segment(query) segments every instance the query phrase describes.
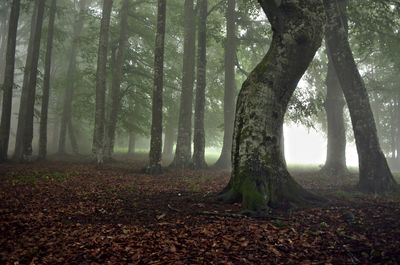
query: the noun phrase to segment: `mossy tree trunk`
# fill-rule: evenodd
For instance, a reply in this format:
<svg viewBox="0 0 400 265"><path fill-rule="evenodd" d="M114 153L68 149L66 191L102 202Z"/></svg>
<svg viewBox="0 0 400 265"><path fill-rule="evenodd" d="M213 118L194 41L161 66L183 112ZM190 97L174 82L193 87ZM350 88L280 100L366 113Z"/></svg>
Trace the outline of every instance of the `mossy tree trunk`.
<svg viewBox="0 0 400 265"><path fill-rule="evenodd" d="M360 173L359 184L359 189L365 192L380 193L392 190L397 186L381 148L378 139L376 126L371 108L367 91L354 59L348 40L348 36L346 28L347 18L346 8L340 8L347 2L342 0L324 0L324 4L327 18L326 35L327 44L329 49L334 66L346 99L350 114L359 158L359 169Z"/></svg>
<svg viewBox="0 0 400 265"><path fill-rule="evenodd" d="M339 176L344 174L347 172L346 159L346 131L344 119L344 110L345 102L342 90L332 62L332 58L327 49L328 59L328 70L326 80L327 93L325 103L324 101L324 106L327 118L327 155L325 164L321 171L323 173L332 176Z"/></svg>
<svg viewBox="0 0 400 265"><path fill-rule="evenodd" d="M9 144L10 128L11 117L12 107L12 96L14 84L15 57L17 33L20 9L20 0L13 0L11 8L7 40L6 57L4 79L2 106L1 118L0 127L0 162L3 162L7 160L8 148Z"/></svg>
<svg viewBox="0 0 400 265"><path fill-rule="evenodd" d="M304 190L289 174L281 151L281 142L282 126L289 101L300 79L308 67L322 41L324 18L322 1L316 0L292 1L282 1L278 6L276 1L265 1L259 0L272 26L273 32L272 42L268 53L250 74L243 84L237 100L233 145L233 169L231 179L228 185L219 197L227 202L241 201L244 209L257 212L265 210L269 207L288 207L307 204L317 199L316 196Z"/></svg>
<svg viewBox="0 0 400 265"><path fill-rule="evenodd" d="M224 169L231 169L231 158L233 129L235 110L236 84L235 75L235 59L236 55L237 39L236 35L237 31L236 23L237 15L235 10L236 4L236 0L228 0L226 14L226 29L225 52L224 58L225 68L224 101L224 132L223 145L220 156L214 166L215 168Z"/></svg>
<svg viewBox="0 0 400 265"><path fill-rule="evenodd" d="M167 0L158 0L157 29L156 36L154 66L154 81L152 103L152 115L151 138L150 143L149 164L146 169L147 173L152 174L158 174L162 172L161 162L162 156L162 133L163 99L164 71L165 34L166 22L166 4Z"/></svg>
<svg viewBox="0 0 400 265"><path fill-rule="evenodd" d="M193 98L194 75L195 69L195 21L194 0L185 0L184 7L184 51L183 58L182 81L182 90L180 102L179 119L177 141L174 159L170 167L183 168L189 168L191 164L192 124Z"/></svg>
<svg viewBox="0 0 400 265"><path fill-rule="evenodd" d="M40 119L39 144L39 159L45 159L47 154L47 131L48 115L48 111L50 92L51 66L53 45L54 27L57 8L57 0L52 0L51 3L49 19L47 39L47 44L45 58L45 64L43 86L43 90L41 110Z"/></svg>

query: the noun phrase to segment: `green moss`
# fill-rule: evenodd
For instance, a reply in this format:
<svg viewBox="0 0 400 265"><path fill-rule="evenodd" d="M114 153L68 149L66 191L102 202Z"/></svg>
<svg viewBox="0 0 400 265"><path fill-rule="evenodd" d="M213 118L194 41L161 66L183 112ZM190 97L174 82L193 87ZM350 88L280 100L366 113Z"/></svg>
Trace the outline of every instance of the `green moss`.
<svg viewBox="0 0 400 265"><path fill-rule="evenodd" d="M243 208L255 211L261 210L267 208L267 192L260 187L257 187L256 181L255 181L248 177L247 176L242 183L240 188L242 196L242 206Z"/></svg>

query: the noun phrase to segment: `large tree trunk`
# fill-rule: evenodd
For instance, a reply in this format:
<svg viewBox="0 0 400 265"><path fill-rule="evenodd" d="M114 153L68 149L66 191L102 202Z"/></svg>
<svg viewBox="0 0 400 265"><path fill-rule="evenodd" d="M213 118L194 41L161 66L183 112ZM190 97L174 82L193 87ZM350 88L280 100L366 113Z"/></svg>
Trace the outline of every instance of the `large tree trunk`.
<svg viewBox="0 0 400 265"><path fill-rule="evenodd" d="M104 0L103 5L102 16L100 28L100 33L98 53L97 67L96 78L96 93L95 116L94 128L93 141L93 145L92 150L96 157L97 164L102 164L104 161L104 140L105 108L106 86L107 64L107 59L109 36L109 32L111 13L113 1L111 0Z"/></svg>
<svg viewBox="0 0 400 265"><path fill-rule="evenodd" d="M223 145L220 156L214 167L222 169L231 169L232 144L235 104L236 89L235 72L235 62L237 41L236 34L237 31L236 26L236 21L237 17L235 9L236 4L236 0L228 0L226 15L226 29L225 52L225 75L224 98L224 132Z"/></svg>
<svg viewBox="0 0 400 265"><path fill-rule="evenodd" d="M195 63L195 21L194 0L185 0L184 7L184 51L183 58L182 81L182 90L180 102L179 120L178 129L177 141L174 160L171 166L179 168L188 168L191 164L191 150L192 120L193 98L194 75Z"/></svg>
<svg viewBox="0 0 400 265"><path fill-rule="evenodd" d="M77 54L78 53L79 41L84 24L85 12L86 12L87 0L79 0L79 13L74 25L73 30L72 40L70 52L69 57L68 67L66 76L67 84L69 84L66 88L64 96L63 106L61 118L59 134L58 153L63 154L65 153L65 147L68 124L72 117L72 105L76 82Z"/></svg>
<svg viewBox="0 0 400 265"><path fill-rule="evenodd" d="M45 159L47 152L47 130L48 114L48 110L50 90L50 78L51 70L52 50L53 46L54 26L57 7L56 4L57 0L52 0L51 5L49 19L47 39L47 43L45 59L45 66L44 73L43 90L41 110L40 120L39 143L39 159Z"/></svg>
<svg viewBox="0 0 400 265"><path fill-rule="evenodd" d="M207 167L205 160L205 134L204 123L205 101L206 77L206 62L207 28L206 29L207 24L208 0L199 0L198 4L199 8L198 23L198 46L197 69L196 95L195 108L194 137L194 142L193 165L194 169L202 169Z"/></svg>
<svg viewBox="0 0 400 265"><path fill-rule="evenodd" d="M158 0L157 28L154 58L154 82L152 104L152 116L151 137L149 159L149 164L146 170L148 174L159 174L162 170L161 166L162 144L162 123L163 93L164 59L165 32L166 20L166 0Z"/></svg>
<svg viewBox="0 0 400 265"><path fill-rule="evenodd" d="M111 107L109 115L108 122L106 125L106 147L105 154L107 159L111 159L114 147L115 135L116 128L121 99L120 92L121 81L123 72L123 68L125 56L125 52L128 40L128 26L129 4L129 0L124 0L123 4L120 11L120 27L119 44L114 65L113 70L112 82L111 93Z"/></svg>
<svg viewBox="0 0 400 265"><path fill-rule="evenodd" d="M379 144L376 127L364 82L357 68L348 40L348 35L346 29L347 17L346 8L340 8L340 6L346 5L345 1L338 1L324 0L328 26L326 28L326 38L329 51L349 108L359 159L360 178L359 183L360 190L367 192L380 193L391 190L397 185L391 173L384 155Z"/></svg>
<svg viewBox="0 0 400 265"><path fill-rule="evenodd" d="M7 160L7 156L9 143L10 128L12 105L12 91L14 84L15 53L16 49L16 40L18 24L20 8L20 0L13 0L10 15L8 32L6 57L4 79L2 105L2 110L0 126L0 162L3 162Z"/></svg>
<svg viewBox="0 0 400 265"><path fill-rule="evenodd" d="M34 116L34 109L36 94L36 88L39 56L43 19L45 0L35 0L35 11L33 11L31 33L28 48L28 53L24 71L24 75L18 119L18 125L17 129L15 150L14 157L15 159L20 161L24 160L32 155L33 124Z"/></svg>
<svg viewBox="0 0 400 265"><path fill-rule="evenodd" d="M308 67L322 41L324 18L322 1L309 0L299 1L283 1L278 6L276 1L259 0L272 26L273 32L272 42L268 53L251 73L243 84L237 101L233 143L233 169L231 179L228 185L221 194L220 198L229 202L242 201L242 207L253 212L265 211L269 207L290 207L294 205L303 205L314 201L316 197L303 189L289 174L281 151L281 142L282 126L289 101L300 79Z"/></svg>
<svg viewBox="0 0 400 265"><path fill-rule="evenodd" d="M326 99L324 105L327 117L327 153L325 165L322 169L322 173L332 176L339 176L344 174L347 172L346 159L346 131L344 119L344 110L345 102L342 90L331 59L328 53L328 69L326 81L327 91Z"/></svg>

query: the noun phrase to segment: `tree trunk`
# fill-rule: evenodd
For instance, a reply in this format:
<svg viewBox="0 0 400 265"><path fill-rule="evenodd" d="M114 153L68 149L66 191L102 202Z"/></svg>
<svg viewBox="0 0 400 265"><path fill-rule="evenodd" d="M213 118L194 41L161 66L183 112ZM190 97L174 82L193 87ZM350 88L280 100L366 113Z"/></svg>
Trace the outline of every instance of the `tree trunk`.
<svg viewBox="0 0 400 265"><path fill-rule="evenodd" d="M79 153L79 148L76 136L76 131L72 123L72 119L70 119L68 123L68 133L71 145L72 153L76 155L80 154Z"/></svg>
<svg viewBox="0 0 400 265"><path fill-rule="evenodd" d="M180 102L179 120L178 129L177 141L174 160L170 166L180 168L188 168L191 164L191 148L192 120L193 98L194 75L195 63L195 21L194 0L185 0L184 7L184 51L183 58L182 81L182 90Z"/></svg>
<svg viewBox="0 0 400 265"><path fill-rule="evenodd" d="M40 46L45 0L35 0L35 11L33 12L32 21L31 33L28 48L28 53L24 71L24 75L18 119L18 125L17 129L15 150L14 157L16 160L21 161L26 159L32 155L33 124L34 116L34 109L36 94L36 87Z"/></svg>
<svg viewBox="0 0 400 265"><path fill-rule="evenodd" d="M146 170L148 174L158 174L162 172L161 164L162 146L162 129L163 87L164 65L164 52L165 38L166 16L166 0L158 0L157 29L155 44L154 73L154 82L152 104L152 116L151 137L149 159L149 164Z"/></svg>
<svg viewBox="0 0 400 265"><path fill-rule="evenodd" d="M114 147L115 135L116 128L121 99L120 92L120 88L123 71L124 62L125 56L125 52L128 40L128 26L129 4L129 0L124 0L120 13L120 27L119 46L117 51L115 63L113 69L112 83L111 94L111 108L109 116L108 123L106 127L106 154L107 158L111 158L113 151Z"/></svg>
<svg viewBox="0 0 400 265"><path fill-rule="evenodd" d="M135 153L135 149L136 139L135 134L134 132L130 132L129 135L128 153L129 154L133 154Z"/></svg>
<svg viewBox="0 0 400 265"><path fill-rule="evenodd" d="M345 1L340 1L340 5L344 8L339 8L338 1L324 0L325 9L328 23L326 30L326 38L329 51L349 108L359 159L360 178L359 183L360 190L366 192L380 193L394 189L396 183L391 173L386 160L379 144L376 127L371 108L368 95L364 83L358 70L348 41L348 35L346 29L347 18Z"/></svg>
<svg viewBox="0 0 400 265"><path fill-rule="evenodd" d="M303 189L289 174L281 151L281 144L282 126L289 102L300 79L308 67L322 41L324 18L322 1L309 0L299 1L282 1L278 6L277 1L259 0L272 26L273 32L272 42L268 53L250 74L243 84L237 101L233 143L233 169L231 179L228 185L220 195L221 199L228 202L242 201L242 207L252 213L264 212L268 207L290 207L294 205L304 205L315 201L317 197Z"/></svg>
<svg viewBox="0 0 400 265"><path fill-rule="evenodd" d="M39 159L45 159L47 152L47 130L48 114L48 110L50 90L50 83L51 65L53 44L54 26L57 7L56 4L57 0L52 0L51 5L49 19L47 39L47 43L45 59L45 65L44 74L43 89L42 102L40 120L39 145Z"/></svg>
<svg viewBox="0 0 400 265"><path fill-rule="evenodd" d="M98 53L97 67L96 78L96 89L95 120L94 124L93 145L93 152L96 157L97 164L103 164L104 160L104 141L105 107L106 84L107 66L107 60L108 46L109 34L110 20L113 1L111 0L104 0L103 5L102 16L100 28L100 33Z"/></svg>
<svg viewBox="0 0 400 265"><path fill-rule="evenodd" d="M165 136L164 140L163 155L162 153L163 158L168 159L172 158L173 156L173 152L174 142L176 138L176 134L175 125L173 119L175 117L171 116L167 121L165 129Z"/></svg>
<svg viewBox="0 0 400 265"><path fill-rule="evenodd" d="M196 95L195 108L194 137L194 142L193 165L194 169L202 169L207 167L205 160L205 134L204 123L205 101L206 77L206 63L207 27L208 0L199 0L198 7L199 5L198 26L198 46L197 69Z"/></svg>
<svg viewBox="0 0 400 265"><path fill-rule="evenodd" d="M237 30L236 25L236 21L237 17L235 9L236 4L236 0L228 0L228 4L226 14L226 30L225 53L225 75L224 98L224 132L223 145L220 156L214 167L221 169L231 169L232 144L235 104L236 89L235 72L235 62L237 42L236 34Z"/></svg>
<svg viewBox="0 0 400 265"><path fill-rule="evenodd" d="M331 59L328 53L328 69L326 81L327 91L326 99L324 105L327 117L327 125L328 129L327 136L327 155L325 164L321 171L325 174L332 176L341 176L347 172L346 159L346 131L344 119L344 109L345 103L342 90Z"/></svg>
<svg viewBox="0 0 400 265"><path fill-rule="evenodd" d="M5 62L6 60L7 40L7 16L5 15L4 17L0 18L1 19L0 26L0 34L1 32L0 39L0 60L1 62ZM5 71L5 67L6 67L5 63L1 63L3 64L0 64L0 88L4 83ZM0 93L1 95L1 91ZM1 96L0 98L1 100Z"/></svg>
<svg viewBox="0 0 400 265"><path fill-rule="evenodd" d="M8 32L6 57L4 79L2 104L2 108L0 128L0 162L3 162L7 160L8 148L9 143L10 127L12 107L12 91L14 84L15 53L16 49L16 40L18 24L20 8L20 0L13 0L12 4L11 9Z"/></svg>
<svg viewBox="0 0 400 265"><path fill-rule="evenodd" d="M79 5L80 8L79 13L74 25L72 39L71 47L69 57L68 67L66 76L67 84L69 84L66 88L65 92L62 112L60 125L58 149L58 154L64 154L65 150L66 136L68 124L72 117L72 109L73 95L75 90L76 82L76 73L77 63L76 59L78 51L79 41L83 27L84 23L85 13L87 2L87 0L80 0Z"/></svg>

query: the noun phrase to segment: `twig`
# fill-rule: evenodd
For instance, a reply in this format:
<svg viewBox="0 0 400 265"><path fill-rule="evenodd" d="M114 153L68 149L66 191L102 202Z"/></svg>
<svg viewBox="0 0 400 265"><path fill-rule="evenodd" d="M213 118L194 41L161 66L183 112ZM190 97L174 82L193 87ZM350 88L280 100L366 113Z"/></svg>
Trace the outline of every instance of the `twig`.
<svg viewBox="0 0 400 265"><path fill-rule="evenodd" d="M182 212L182 211L178 209L173 207L169 204L166 206L171 210L177 212Z"/></svg>

